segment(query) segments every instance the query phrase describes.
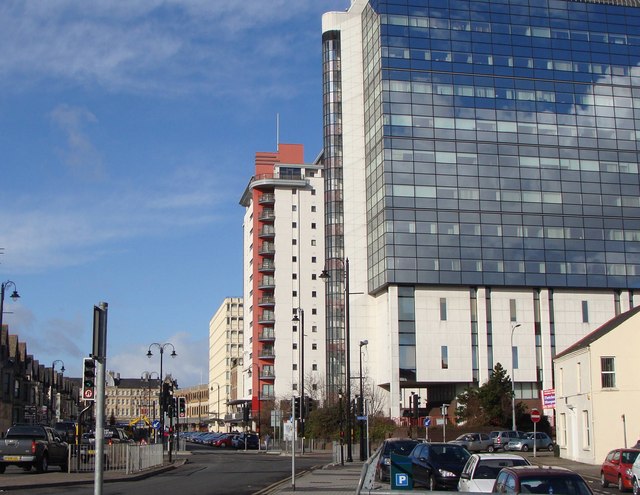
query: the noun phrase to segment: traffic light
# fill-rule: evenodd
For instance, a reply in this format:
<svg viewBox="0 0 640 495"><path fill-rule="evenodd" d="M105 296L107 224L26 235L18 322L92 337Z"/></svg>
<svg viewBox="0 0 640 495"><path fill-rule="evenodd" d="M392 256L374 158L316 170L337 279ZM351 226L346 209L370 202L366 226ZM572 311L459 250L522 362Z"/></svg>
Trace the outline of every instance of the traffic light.
<svg viewBox="0 0 640 495"><path fill-rule="evenodd" d="M294 406L293 419L296 419L302 417L300 416L301 410L301 398L299 397L295 397L294 400Z"/></svg>
<svg viewBox="0 0 640 495"><path fill-rule="evenodd" d="M307 397L307 415L308 415L313 411L316 409L316 402L313 398L309 397Z"/></svg>
<svg viewBox="0 0 640 495"><path fill-rule="evenodd" d="M241 407L243 407L242 411L243 415L243 420L245 423L249 423L250 409L248 404L245 404Z"/></svg>
<svg viewBox="0 0 640 495"><path fill-rule="evenodd" d="M412 396L413 398L413 415L416 420L419 418L419 405L420 397L416 394Z"/></svg>
<svg viewBox="0 0 640 495"><path fill-rule="evenodd" d="M180 418L185 418L186 416L186 398L184 397L179 397L178 400L179 405L178 406L178 414Z"/></svg>
<svg viewBox="0 0 640 495"><path fill-rule="evenodd" d="M93 358L83 358L83 364L82 399L85 401L95 401L96 375L96 366L95 362Z"/></svg>
<svg viewBox="0 0 640 495"><path fill-rule="evenodd" d="M161 403L163 411L167 411L169 408L171 397L170 391L170 387L169 383L165 382L164 382L162 386L162 399Z"/></svg>

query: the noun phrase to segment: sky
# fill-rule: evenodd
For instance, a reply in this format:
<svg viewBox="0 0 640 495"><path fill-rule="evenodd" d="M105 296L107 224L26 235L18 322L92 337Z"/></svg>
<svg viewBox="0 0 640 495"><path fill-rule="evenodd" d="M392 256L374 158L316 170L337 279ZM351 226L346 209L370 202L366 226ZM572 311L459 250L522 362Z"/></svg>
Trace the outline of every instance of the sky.
<svg viewBox="0 0 640 495"><path fill-rule="evenodd" d="M159 352L153 345L151 359L145 356L151 344L173 344L178 357L163 356L163 368L183 387L208 382L208 325L225 297L242 297L242 224L244 209L238 202L254 170L255 152L276 150L277 142L305 144L305 159L311 163L322 148L321 16L324 12L347 9L351 0L91 0L4 0L0 5L0 172L0 282L13 281L21 297L13 302L9 286L4 303L4 322L27 346L27 352L46 366L65 367L65 376L79 377L83 358L91 352L93 305L108 303L107 369L133 379L148 371L159 371Z"/></svg>

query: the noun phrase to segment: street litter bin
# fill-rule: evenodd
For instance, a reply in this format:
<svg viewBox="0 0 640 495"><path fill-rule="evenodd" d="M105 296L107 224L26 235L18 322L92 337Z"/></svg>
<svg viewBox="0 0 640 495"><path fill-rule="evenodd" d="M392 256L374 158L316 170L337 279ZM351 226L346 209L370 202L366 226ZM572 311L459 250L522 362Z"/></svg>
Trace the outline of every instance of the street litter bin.
<svg viewBox="0 0 640 495"><path fill-rule="evenodd" d="M413 485L412 466L410 458L393 453L391 453L390 460L391 458L390 475L390 486L391 490L413 490Z"/></svg>

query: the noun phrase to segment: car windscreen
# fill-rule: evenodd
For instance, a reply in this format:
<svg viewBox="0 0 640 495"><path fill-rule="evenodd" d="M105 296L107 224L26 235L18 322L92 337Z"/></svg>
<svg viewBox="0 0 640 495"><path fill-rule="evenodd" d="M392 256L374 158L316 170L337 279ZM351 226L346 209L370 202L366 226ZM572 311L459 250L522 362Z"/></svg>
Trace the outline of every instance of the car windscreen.
<svg viewBox="0 0 640 495"><path fill-rule="evenodd" d="M400 455L408 456L414 448L419 442L410 440L405 441L401 441L387 442L385 446L384 453L386 455L393 453Z"/></svg>
<svg viewBox="0 0 640 495"><path fill-rule="evenodd" d="M521 459L512 458L508 459L501 459L498 458L494 459L481 459L475 470L474 477L476 479L496 479L501 469L505 467L527 465L530 463L523 458Z"/></svg>
<svg viewBox="0 0 640 495"><path fill-rule="evenodd" d="M626 452L622 452L621 458L621 462L627 464L633 464L638 456L639 452L628 451Z"/></svg>
<svg viewBox="0 0 640 495"><path fill-rule="evenodd" d="M27 426L15 426L8 429L5 439L6 438L22 439L31 438L46 438L45 432L42 428Z"/></svg>
<svg viewBox="0 0 640 495"><path fill-rule="evenodd" d="M554 495L591 495L591 491L583 480L579 476L570 475L566 476L553 476L547 477L541 476L520 478L520 493L528 493Z"/></svg>

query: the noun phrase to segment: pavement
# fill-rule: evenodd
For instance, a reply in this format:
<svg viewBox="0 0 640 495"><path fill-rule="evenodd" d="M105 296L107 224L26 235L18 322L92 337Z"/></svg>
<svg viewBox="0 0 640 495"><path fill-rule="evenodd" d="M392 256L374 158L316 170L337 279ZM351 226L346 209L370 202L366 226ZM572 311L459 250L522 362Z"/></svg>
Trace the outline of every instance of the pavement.
<svg viewBox="0 0 640 495"><path fill-rule="evenodd" d="M317 495L348 494L356 494L364 464L361 460L352 463L319 465L315 468L298 472L293 483L290 477L255 493L257 495L291 494L305 492ZM94 483L94 473L62 473L52 468L51 472L40 474L34 472L26 473L9 467L6 473L0 476L0 492L28 488L55 486L64 486ZM582 475L592 488L599 486L600 465L592 465L580 463L558 457L554 457L552 453L542 452L534 458L532 453L523 454L534 464L566 467ZM127 475L121 472L105 472L103 479L105 483L116 481L135 481L180 467L187 461L189 453L185 452L176 456L172 463L166 463L162 466L137 473ZM388 484L375 483L378 494L389 490ZM272 455L278 455L277 451L268 453ZM284 452L279 455L289 455Z"/></svg>

